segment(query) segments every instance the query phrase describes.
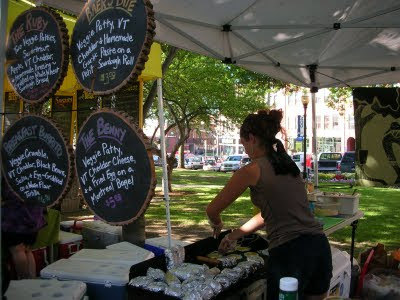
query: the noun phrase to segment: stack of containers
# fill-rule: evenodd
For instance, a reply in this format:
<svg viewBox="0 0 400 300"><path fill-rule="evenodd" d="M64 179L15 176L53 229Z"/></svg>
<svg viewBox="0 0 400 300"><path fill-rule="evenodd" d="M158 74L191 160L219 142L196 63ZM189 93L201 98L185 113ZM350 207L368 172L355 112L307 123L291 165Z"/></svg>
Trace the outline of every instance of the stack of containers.
<svg viewBox="0 0 400 300"><path fill-rule="evenodd" d="M351 279L351 268L350 257L348 253L333 247L331 247L332 259L332 264L333 268L332 275L333 275L330 283L329 296L334 296L346 298L349 298Z"/></svg>
<svg viewBox="0 0 400 300"><path fill-rule="evenodd" d="M143 261L154 257L153 253L144 249L127 242L123 242L109 247L108 249L83 249L74 254L68 259L62 259L50 265L41 271L41 278L56 278L60 280L79 280L86 283L90 299L98 299L102 300L113 299L126 299L126 287L129 277L129 271L132 266Z"/></svg>
<svg viewBox="0 0 400 300"><path fill-rule="evenodd" d="M113 226L99 220L95 220L93 221L83 221L82 233L84 245L84 248L101 249L107 248L105 247L122 241L122 226Z"/></svg>
<svg viewBox="0 0 400 300"><path fill-rule="evenodd" d="M25 279L23 280L12 280L5 294L5 298L9 300L22 300L37 299L72 300L70 299L79 300L83 299L86 292L86 284L79 281L67 281L69 282L55 280L35 279Z"/></svg>
<svg viewBox="0 0 400 300"><path fill-rule="evenodd" d="M321 215L331 216L340 215L348 216L356 214L358 210L359 204L359 194L352 195L337 193L324 192L316 195L316 215L319 208Z"/></svg>

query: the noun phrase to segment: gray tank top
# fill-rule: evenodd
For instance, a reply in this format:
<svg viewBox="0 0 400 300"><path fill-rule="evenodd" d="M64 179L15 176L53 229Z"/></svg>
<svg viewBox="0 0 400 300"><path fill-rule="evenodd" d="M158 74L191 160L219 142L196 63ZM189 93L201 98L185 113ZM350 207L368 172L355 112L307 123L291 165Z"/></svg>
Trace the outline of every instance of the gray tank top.
<svg viewBox="0 0 400 300"><path fill-rule="evenodd" d="M265 157L252 160L260 166L260 178L255 186L250 186L250 193L253 204L259 208L264 219L269 243L269 250L291 240L303 234L321 234L323 231L321 224L315 219L309 208L305 187L304 183L300 176L294 177L290 174L284 175L276 175L270 161Z"/></svg>

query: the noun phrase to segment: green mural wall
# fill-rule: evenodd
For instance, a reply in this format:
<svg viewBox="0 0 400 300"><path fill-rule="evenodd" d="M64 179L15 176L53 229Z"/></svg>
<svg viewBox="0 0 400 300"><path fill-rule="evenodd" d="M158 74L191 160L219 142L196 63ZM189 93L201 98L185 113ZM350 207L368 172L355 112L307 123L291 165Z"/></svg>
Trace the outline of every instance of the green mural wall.
<svg viewBox="0 0 400 300"><path fill-rule="evenodd" d="M353 97L355 113L356 154L356 177L358 185L371 186L378 186L395 185L400 186L400 88L357 88L353 90Z"/></svg>

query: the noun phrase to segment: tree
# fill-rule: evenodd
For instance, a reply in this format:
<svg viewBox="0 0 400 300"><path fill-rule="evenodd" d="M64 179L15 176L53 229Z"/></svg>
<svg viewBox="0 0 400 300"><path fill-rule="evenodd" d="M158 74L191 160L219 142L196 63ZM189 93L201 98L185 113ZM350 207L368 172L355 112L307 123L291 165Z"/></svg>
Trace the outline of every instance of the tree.
<svg viewBox="0 0 400 300"><path fill-rule="evenodd" d="M352 92L351 88L345 87L338 88L336 87L332 87L334 88L329 88L330 93L328 97L327 98L327 106L338 111L341 116L344 116L346 109L346 107L352 106Z"/></svg>
<svg viewBox="0 0 400 300"><path fill-rule="evenodd" d="M166 107L165 117L169 124L166 133L173 128L177 129L178 142L167 159L169 180L171 176L175 159L175 154L188 138L192 128L209 127L213 120L217 120L219 115L223 115L234 124L239 124L247 114L266 107L264 98L267 90L271 89L277 86L284 87L282 83L265 75L257 74L240 68L234 65L225 64L217 60L182 50L174 52L174 57L169 66L163 74L163 94ZM165 57L169 57L171 47L164 47ZM154 104L152 114L157 113L157 108Z"/></svg>

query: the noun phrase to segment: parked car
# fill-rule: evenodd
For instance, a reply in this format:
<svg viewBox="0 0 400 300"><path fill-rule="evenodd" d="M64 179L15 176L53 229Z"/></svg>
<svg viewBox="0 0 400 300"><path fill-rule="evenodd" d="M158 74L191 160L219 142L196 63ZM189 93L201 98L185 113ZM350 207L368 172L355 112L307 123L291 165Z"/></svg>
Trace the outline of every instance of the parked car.
<svg viewBox="0 0 400 300"><path fill-rule="evenodd" d="M185 168L188 169L202 169L203 167L203 162L201 157L190 157L185 159Z"/></svg>
<svg viewBox="0 0 400 300"><path fill-rule="evenodd" d="M238 170L241 166L242 159L249 156L242 154L238 154L236 155L231 155L227 157L221 165L220 171L225 172Z"/></svg>
<svg viewBox="0 0 400 300"><path fill-rule="evenodd" d="M341 172L342 173L354 173L355 171L355 152L353 151L349 151L344 153L342 158L340 162L337 163L337 170Z"/></svg>
<svg viewBox="0 0 400 300"><path fill-rule="evenodd" d="M297 153L292 155L292 159L296 164L300 171L301 172L305 171L304 170L304 153ZM306 157L306 164L307 172L309 172L313 169L312 166L312 154L308 154L307 152Z"/></svg>
<svg viewBox="0 0 400 300"><path fill-rule="evenodd" d="M337 170L337 163L341 161L342 157L342 154L338 152L323 152L319 154L318 163L318 172L335 173Z"/></svg>
<svg viewBox="0 0 400 300"><path fill-rule="evenodd" d="M216 166L216 162L215 159L206 159L203 166L203 170L208 171L213 171L215 166Z"/></svg>
<svg viewBox="0 0 400 300"><path fill-rule="evenodd" d="M246 156L244 156L241 160L240 164L240 168L250 163L251 161L250 157Z"/></svg>

